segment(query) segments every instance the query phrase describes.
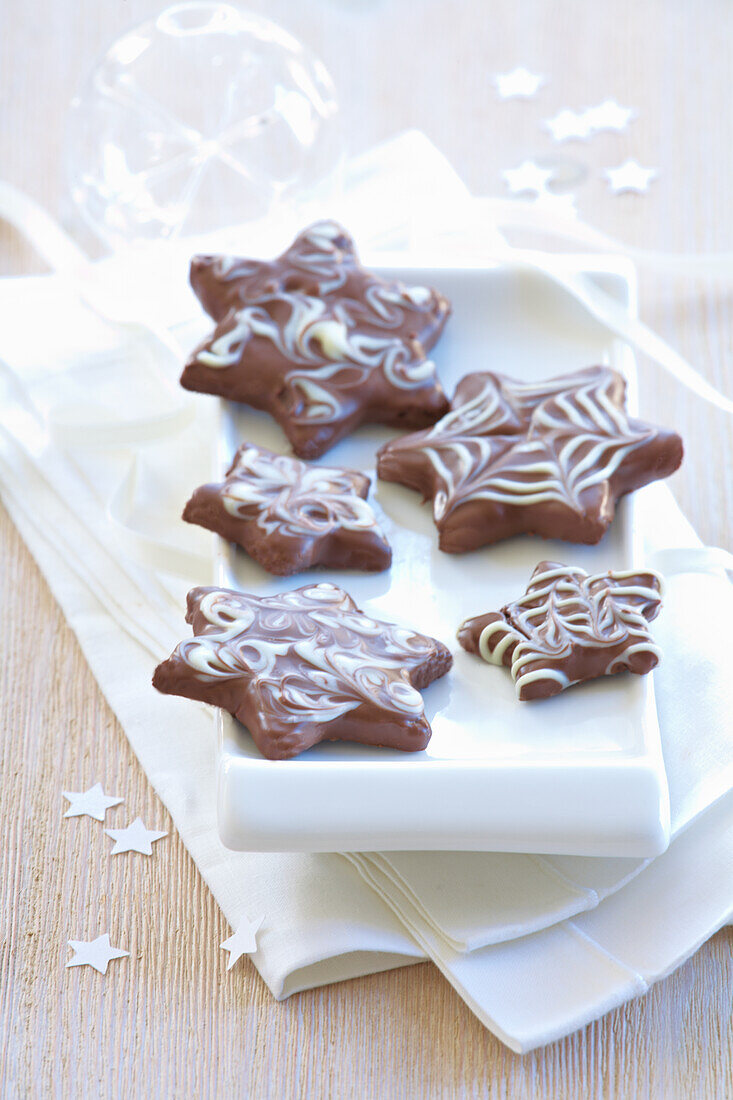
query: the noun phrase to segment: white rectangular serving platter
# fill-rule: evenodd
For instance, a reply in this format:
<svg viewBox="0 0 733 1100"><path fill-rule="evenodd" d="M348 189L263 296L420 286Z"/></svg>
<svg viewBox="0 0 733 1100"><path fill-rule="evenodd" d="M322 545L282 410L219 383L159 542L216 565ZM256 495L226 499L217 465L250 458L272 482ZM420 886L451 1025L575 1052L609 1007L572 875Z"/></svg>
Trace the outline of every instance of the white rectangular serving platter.
<svg viewBox="0 0 733 1100"><path fill-rule="evenodd" d="M669 842L669 805L651 677L621 675L585 684L539 704L519 704L508 671L491 666L458 647L455 630L466 617L499 607L524 592L533 568L541 559L553 559L597 572L639 565L634 496L621 500L612 529L594 548L522 536L460 557L439 552L430 507L407 488L377 481L374 472L376 449L396 432L367 425L323 456L321 463L362 469L373 477L371 498L394 552L391 570L378 574L320 571L283 578L272 577L239 549L218 539L217 583L263 596L324 579L341 585L370 616L400 623L442 640L454 654L453 670L422 692L434 735L424 752L409 753L336 742L323 743L289 761L263 760L245 729L227 713L220 713L218 819L222 841L231 848L251 851L472 850L648 857L661 853ZM636 406L635 366L632 353L546 276L526 268L484 267L384 270L408 283L435 285L451 299L454 313L433 355L449 396L462 374L488 368L532 382L605 360L628 375L630 409ZM223 401L218 480L239 444L246 439L285 453L289 448L282 432L269 416ZM584 270L632 309L636 308L633 269L623 261L562 259L568 270Z"/></svg>

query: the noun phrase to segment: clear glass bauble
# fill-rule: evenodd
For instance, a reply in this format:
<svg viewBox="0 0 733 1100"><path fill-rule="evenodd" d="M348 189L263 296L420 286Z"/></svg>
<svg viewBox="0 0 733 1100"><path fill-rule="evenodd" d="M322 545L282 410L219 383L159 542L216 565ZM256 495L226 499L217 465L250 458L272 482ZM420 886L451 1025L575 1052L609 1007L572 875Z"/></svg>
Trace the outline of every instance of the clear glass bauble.
<svg viewBox="0 0 733 1100"><path fill-rule="evenodd" d="M336 174L342 153L335 90L325 66L282 28L262 17L225 3L194 1L175 4L118 38L87 78L70 109L66 148L67 169L72 196L90 226L110 246L203 233L257 219Z"/></svg>

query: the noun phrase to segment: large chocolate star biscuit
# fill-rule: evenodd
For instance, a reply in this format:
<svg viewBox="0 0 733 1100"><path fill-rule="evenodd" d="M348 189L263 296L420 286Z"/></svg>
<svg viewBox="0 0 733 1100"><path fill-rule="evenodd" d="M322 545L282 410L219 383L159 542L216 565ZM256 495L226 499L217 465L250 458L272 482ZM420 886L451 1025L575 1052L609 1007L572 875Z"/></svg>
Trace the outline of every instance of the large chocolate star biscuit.
<svg viewBox="0 0 733 1100"><path fill-rule="evenodd" d="M355 470L311 465L290 456L279 455L252 444L244 444L239 449L222 483L203 485L196 490L184 509L183 520L203 526L238 544L272 574L287 575L316 565L379 571L388 568L391 562L391 550L366 499L370 483L369 478Z"/></svg>
<svg viewBox="0 0 733 1100"><path fill-rule="evenodd" d="M263 598L219 588L196 588L189 593L187 618L195 637L179 644L171 657L156 668L152 683L160 691L200 700L227 709L248 728L261 754L272 759L289 758L324 740L346 740L410 751L423 750L432 735L419 690L447 672L453 661L448 649L438 641L395 625L375 620L360 611L347 593L332 584L318 584Z"/></svg>
<svg viewBox="0 0 733 1100"><path fill-rule="evenodd" d="M659 650L654 644L647 625L660 611L662 590L660 578L653 572L615 571L589 576L584 570L544 560L536 567L525 595L500 610L464 621L457 636L462 646L490 663L510 667L519 701L548 698L579 682L624 671L645 674L658 664Z"/></svg>
<svg viewBox="0 0 733 1100"><path fill-rule="evenodd" d="M302 233L284 254L270 263L224 257L196 257L192 264L191 281L205 308L218 322L215 332L194 351L183 372L180 383L188 389L217 394L268 412L279 422L299 457L316 458L362 423L373 422L408 428L427 427L446 411L448 404L426 351L435 343L451 310L448 301L436 291L423 286L410 287L381 279L359 266L351 239L334 222L321 222Z"/></svg>
<svg viewBox="0 0 733 1100"><path fill-rule="evenodd" d="M221 255L197 255L191 260L190 278L193 289L207 313L218 323L231 310L254 304L277 289L287 292L297 292L329 302L354 327L378 335L387 331L400 337L417 339L427 353L435 344L450 314L450 303L438 291L422 286L408 287L395 280L385 280L360 265L352 238L336 222L324 221L313 225L300 234L286 251L274 261L261 261Z"/></svg>
<svg viewBox="0 0 733 1100"><path fill-rule="evenodd" d="M598 543L612 521L618 497L675 471L681 463L683 450L679 435L629 417L625 410L625 384L621 375L607 367L593 367L537 384L524 384L490 372L466 375L457 388L450 412L431 428L387 443L378 454L378 475L385 480L400 482L432 499L441 549L455 553L471 550L522 532L583 543Z"/></svg>

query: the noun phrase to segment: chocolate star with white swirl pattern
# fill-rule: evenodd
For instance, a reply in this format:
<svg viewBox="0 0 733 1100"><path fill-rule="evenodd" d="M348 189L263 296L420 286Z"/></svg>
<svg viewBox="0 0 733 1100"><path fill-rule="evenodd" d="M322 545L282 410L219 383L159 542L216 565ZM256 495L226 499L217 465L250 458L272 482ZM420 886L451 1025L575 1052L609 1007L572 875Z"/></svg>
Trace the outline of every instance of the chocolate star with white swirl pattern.
<svg viewBox="0 0 733 1100"><path fill-rule="evenodd" d="M356 471L333 467L310 465L290 456L279 455L256 445L245 443L239 448L223 482L204 485L196 490L184 509L183 519L214 531L223 537L238 544L271 574L287 575L316 566L379 571L388 568L391 562L391 550L367 499L371 479Z"/></svg>
<svg viewBox="0 0 733 1100"><path fill-rule="evenodd" d="M191 263L191 282L204 307L218 323L214 333L196 349L186 365L180 381L185 388L215 394L270 412L282 427L296 454L307 459L318 457L362 423L373 422L408 428L427 427L449 407L432 363L425 355L437 340L450 313L450 303L434 289L383 280L360 266L351 238L335 222L325 221L310 227L277 260L265 262L220 256L198 256Z"/></svg>
<svg viewBox="0 0 733 1100"><path fill-rule="evenodd" d="M502 609L467 620L457 633L461 646L492 664L509 666L520 702L547 698L583 681L624 671L645 675L658 664L660 653L650 635L647 623L657 617L661 606L662 580L654 572L615 571L589 576L584 570L545 560L536 567L525 595Z"/></svg>
<svg viewBox="0 0 733 1100"><path fill-rule="evenodd" d="M260 752L269 759L287 759L324 740L345 740L412 751L423 750L432 735L419 691L449 670L453 659L443 643L405 628L373 619L361 612L347 592L325 582L264 598L220 588L196 588L189 593L187 617L195 636L179 644L169 659L156 668L152 683L159 691L204 701L226 709L248 728Z"/></svg>
<svg viewBox="0 0 733 1100"><path fill-rule="evenodd" d="M678 435L629 417L625 409L625 383L622 376L608 367L596 366L536 384L524 384L491 372L469 374L459 383L450 412L431 428L390 442L379 450L377 470L381 479L399 482L432 498L440 548L451 553L465 552L520 533L591 544L600 541L612 521L618 497L672 473L682 463L682 441Z"/></svg>

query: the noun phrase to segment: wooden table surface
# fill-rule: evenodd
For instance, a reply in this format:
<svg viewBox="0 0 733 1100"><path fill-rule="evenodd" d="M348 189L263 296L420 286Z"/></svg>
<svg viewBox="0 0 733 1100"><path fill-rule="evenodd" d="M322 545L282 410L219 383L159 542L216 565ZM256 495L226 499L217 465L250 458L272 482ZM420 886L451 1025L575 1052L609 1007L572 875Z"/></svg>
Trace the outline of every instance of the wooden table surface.
<svg viewBox="0 0 733 1100"><path fill-rule="evenodd" d="M733 1097L733 930L725 929L653 991L569 1038L523 1058L508 1052L476 1019L431 963L300 994L278 1005L246 959L227 976L219 944L229 931L177 836L157 858L94 859L99 827L88 818L62 822L61 789L81 789L98 778L152 827L172 828L99 690L47 586L5 512L0 512L0 581L5 637L0 674L3 737L0 791L5 839L2 849L2 1096L361 1098L470 1097ZM612 4L419 0L253 0L252 6L285 25L320 53L336 80L354 151L408 126L420 126L449 156L475 192L502 194L501 170L555 150L538 123L566 105L578 108L613 96L639 113L623 135L607 133L560 149L591 169L577 196L583 219L639 246L677 251L733 250L733 205L730 201L733 107L729 89L732 12L729 0L619 0ZM77 81L108 41L162 6L157 0L36 0L7 7L0 43L0 174L41 201L75 233L81 229L64 187L61 163L64 113ZM643 362L642 407L683 432L687 461L671 485L705 541L730 546L733 539L732 420L684 392L655 367ZM718 386L733 394L733 330L729 286L642 278L642 315ZM66 940L107 928L127 930L136 966L122 966L104 980L88 969L81 973L81 1000L69 998ZM660 171L647 196L612 196L600 172L630 156ZM519 64L547 75L547 84L536 99L500 102L490 78ZM0 274L32 272L38 263L18 238L0 226Z"/></svg>

